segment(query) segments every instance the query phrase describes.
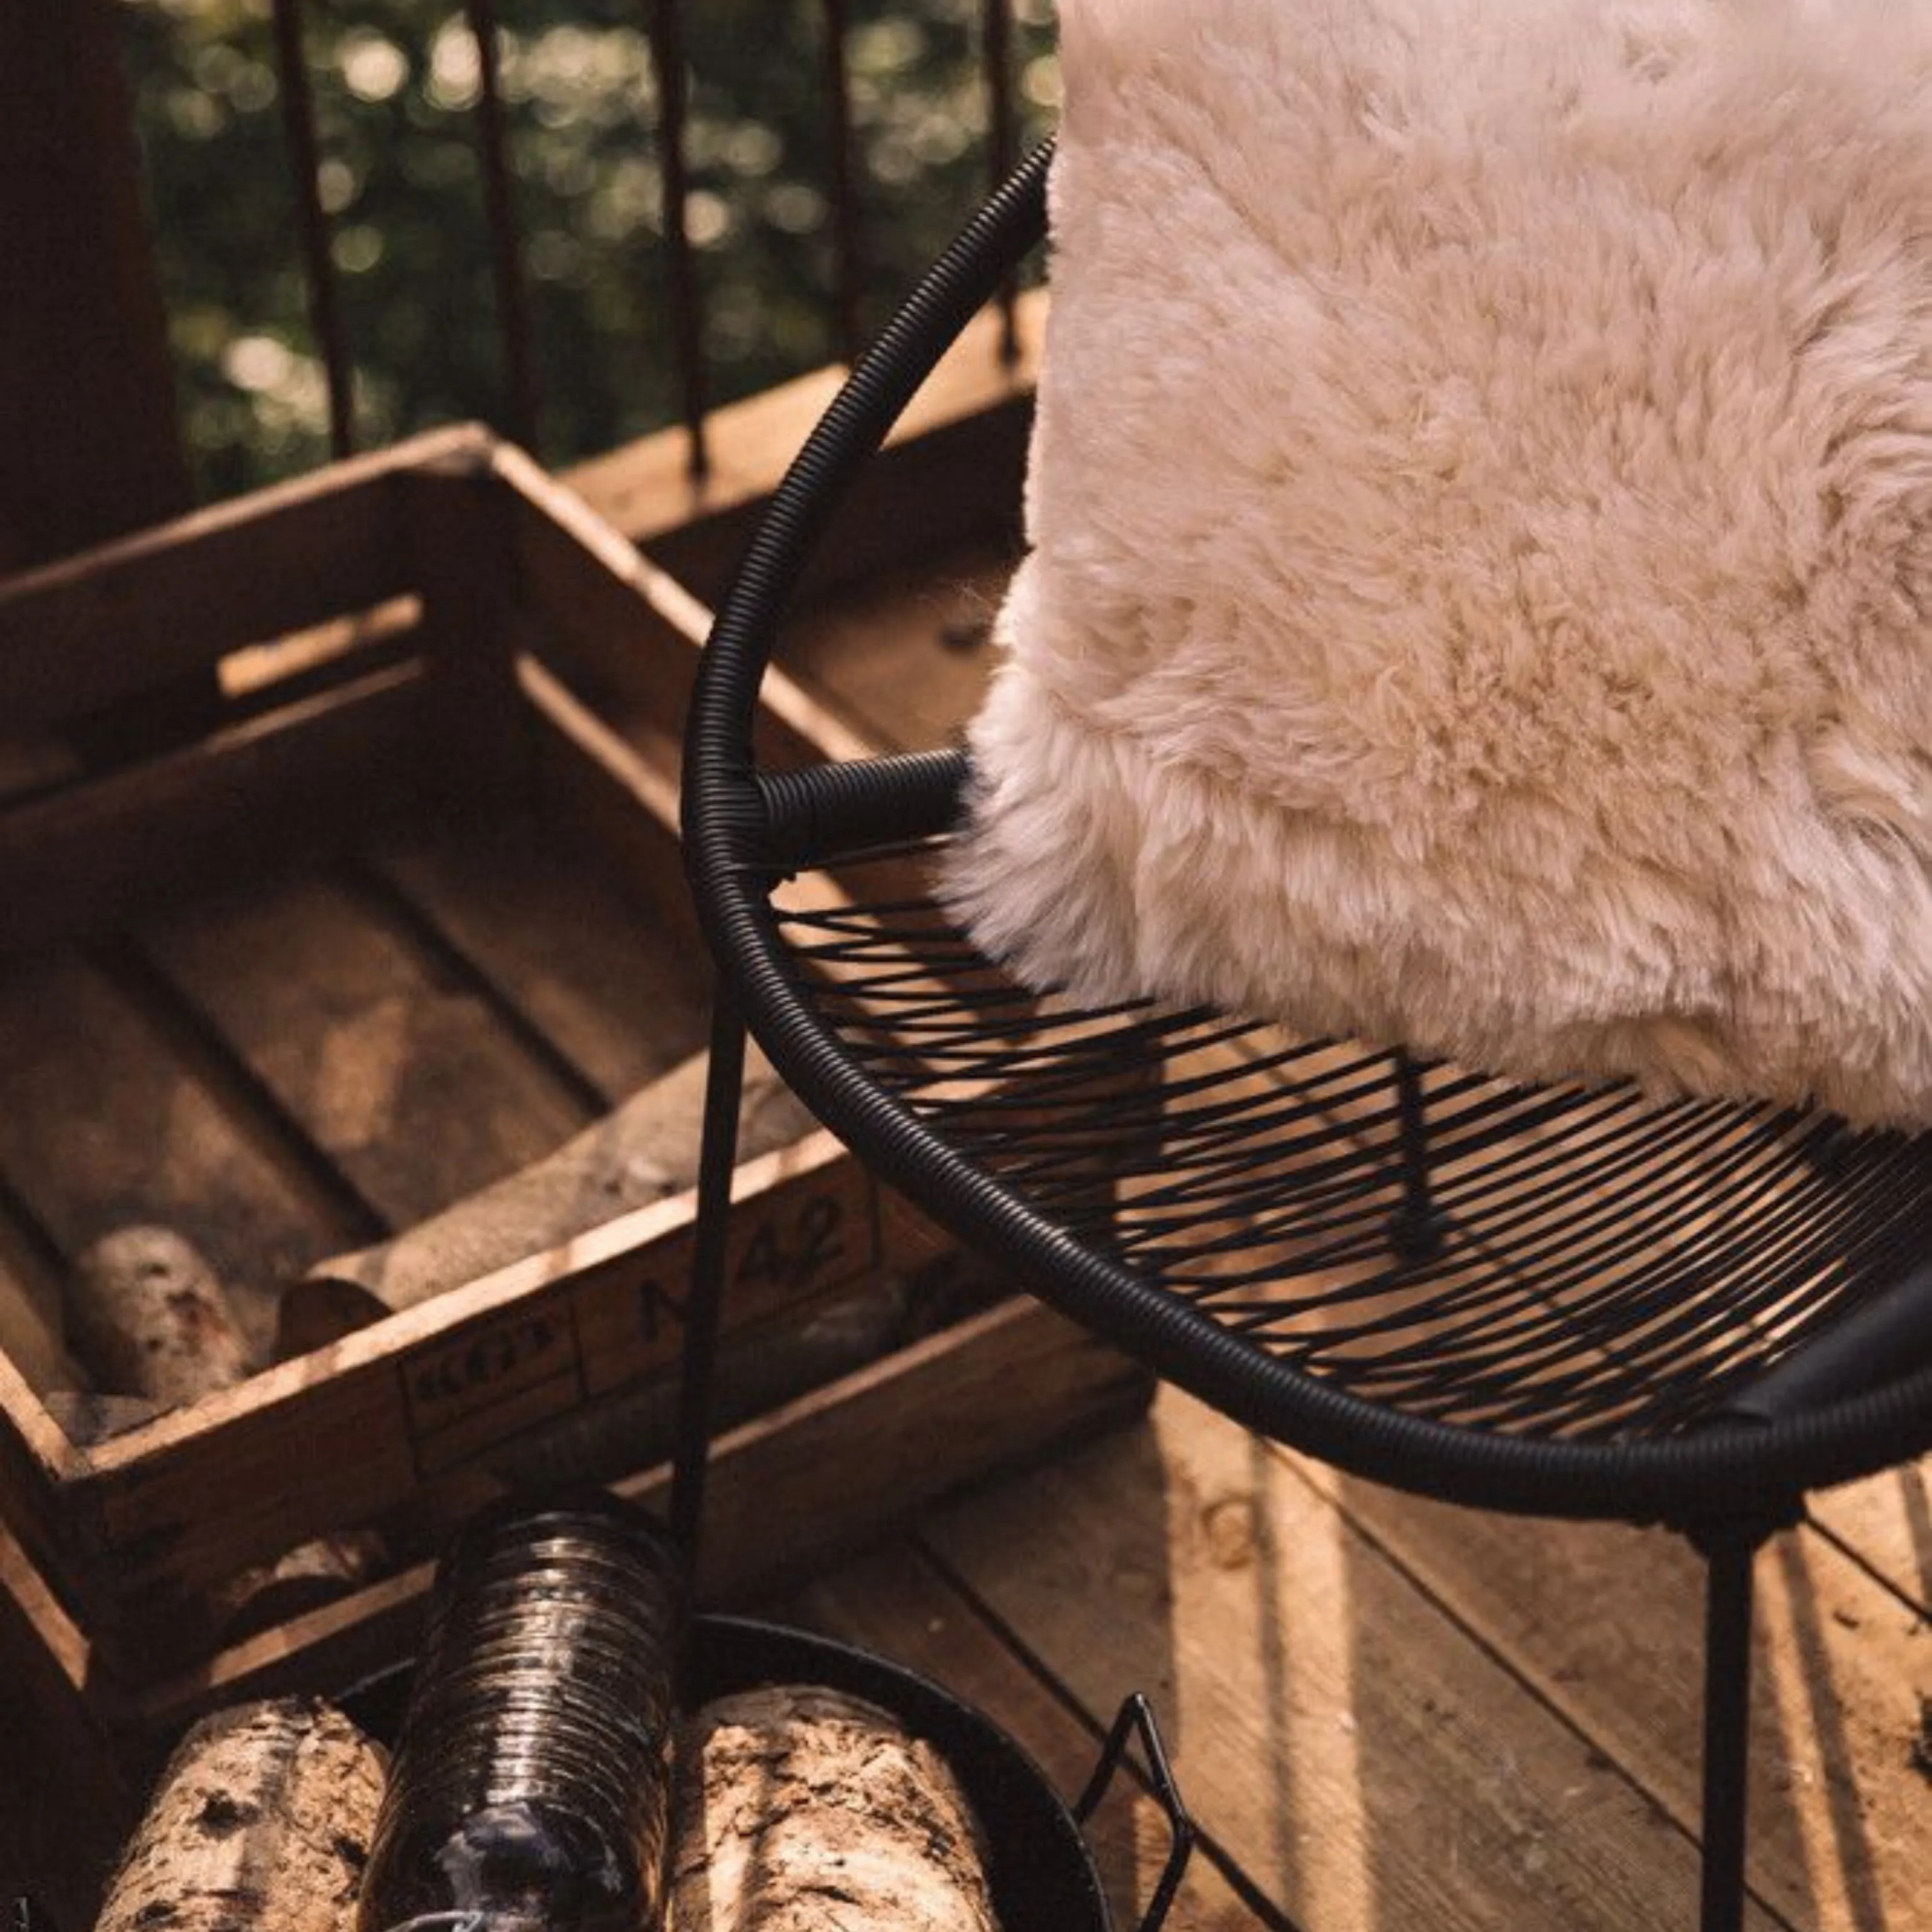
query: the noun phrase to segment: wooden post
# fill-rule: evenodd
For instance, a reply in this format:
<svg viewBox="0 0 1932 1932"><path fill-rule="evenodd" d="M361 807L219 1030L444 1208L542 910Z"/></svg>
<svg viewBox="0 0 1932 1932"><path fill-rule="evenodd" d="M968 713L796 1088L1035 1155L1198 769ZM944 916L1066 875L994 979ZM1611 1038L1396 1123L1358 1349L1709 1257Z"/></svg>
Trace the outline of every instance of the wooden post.
<svg viewBox="0 0 1932 1932"><path fill-rule="evenodd" d="M177 514L188 506L190 491L178 428L165 320L142 215L137 152L116 40L112 0L0 0L0 571L64 554L92 542Z"/></svg>
<svg viewBox="0 0 1932 1932"><path fill-rule="evenodd" d="M484 809L526 799L530 781L530 736L516 674L514 620L518 578L514 532L514 500L493 472L490 440L479 431L476 441L412 472L406 480L410 530L424 609L424 631L434 685L434 751L436 779L446 797L465 811Z"/></svg>

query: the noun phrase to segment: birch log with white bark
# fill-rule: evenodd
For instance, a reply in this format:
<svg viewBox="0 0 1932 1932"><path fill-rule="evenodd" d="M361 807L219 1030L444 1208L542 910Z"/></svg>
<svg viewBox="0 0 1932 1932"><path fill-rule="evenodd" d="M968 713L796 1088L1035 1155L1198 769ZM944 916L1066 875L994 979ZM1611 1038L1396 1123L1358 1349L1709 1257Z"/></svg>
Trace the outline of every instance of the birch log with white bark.
<svg viewBox="0 0 1932 1932"><path fill-rule="evenodd" d="M976 1823L950 1767L929 1744L911 1736L894 1716L867 1702L824 1687L793 1684L736 1694L704 1706L681 1736L668 1932L998 1932Z"/></svg>
<svg viewBox="0 0 1932 1932"><path fill-rule="evenodd" d="M352 1932L357 1890L371 1840L385 1774L385 1754L340 1712L316 1700L286 1699L244 1705L216 1713L194 1726L172 1756L110 1884L95 1932Z"/></svg>

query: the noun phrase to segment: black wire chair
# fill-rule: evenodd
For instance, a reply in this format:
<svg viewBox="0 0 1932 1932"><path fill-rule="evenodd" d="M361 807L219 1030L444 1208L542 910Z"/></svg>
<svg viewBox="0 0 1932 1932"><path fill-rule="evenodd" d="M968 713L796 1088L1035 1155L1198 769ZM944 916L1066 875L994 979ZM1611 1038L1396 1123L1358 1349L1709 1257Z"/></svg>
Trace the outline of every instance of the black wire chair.
<svg viewBox="0 0 1932 1932"><path fill-rule="evenodd" d="M1138 1004L1082 1012L1013 987L974 953L919 884L919 868L955 824L967 774L964 754L946 751L772 772L754 760L752 720L782 613L842 493L958 332L1044 235L1046 149L986 206L860 364L796 460L743 560L706 650L688 729L682 810L690 880L722 973L702 1192L685 1439L703 1441L707 1335L714 1328L745 1025L808 1104L884 1179L1051 1304L1250 1427L1375 1480L1489 1509L1670 1524L1691 1537L1708 1560L1703 1932L1742 1926L1752 1558L1766 1537L1801 1517L1804 1493L1914 1456L1932 1442L1932 1138L1854 1130L1820 1114L1703 1102L1658 1108L1628 1089L1528 1089L1366 1046L1303 1041L1239 1017ZM835 867L850 902L797 902L788 879ZM677 1508L694 1534L700 1480L687 1469Z"/></svg>

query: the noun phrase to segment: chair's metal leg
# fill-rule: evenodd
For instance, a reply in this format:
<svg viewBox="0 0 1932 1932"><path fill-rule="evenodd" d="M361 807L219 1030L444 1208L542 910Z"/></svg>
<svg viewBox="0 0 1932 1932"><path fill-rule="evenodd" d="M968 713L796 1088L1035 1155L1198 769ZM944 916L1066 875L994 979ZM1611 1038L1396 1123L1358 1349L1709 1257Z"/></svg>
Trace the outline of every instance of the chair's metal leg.
<svg viewBox="0 0 1932 1932"><path fill-rule="evenodd" d="M728 994L721 986L714 1004L702 1138L692 1274L686 1294L684 1345L674 1446L670 1526L694 1573L712 1430L716 1359L728 1254L730 1195L735 1162L746 1046L745 1024Z"/></svg>
<svg viewBox="0 0 1932 1932"><path fill-rule="evenodd" d="M1702 1778L1702 1932L1742 1932L1744 1914L1748 1774L1754 1558L1763 1538L1746 1527L1725 1526L1697 1538L1707 1562L1705 1717Z"/></svg>
<svg viewBox="0 0 1932 1932"><path fill-rule="evenodd" d="M1442 1218L1433 1201L1429 1168L1427 1127L1420 1069L1406 1052L1397 1051L1395 1062L1402 1165L1402 1199L1390 1218L1390 1239L1397 1256L1404 1262L1418 1265L1431 1260L1440 1250L1444 1238Z"/></svg>

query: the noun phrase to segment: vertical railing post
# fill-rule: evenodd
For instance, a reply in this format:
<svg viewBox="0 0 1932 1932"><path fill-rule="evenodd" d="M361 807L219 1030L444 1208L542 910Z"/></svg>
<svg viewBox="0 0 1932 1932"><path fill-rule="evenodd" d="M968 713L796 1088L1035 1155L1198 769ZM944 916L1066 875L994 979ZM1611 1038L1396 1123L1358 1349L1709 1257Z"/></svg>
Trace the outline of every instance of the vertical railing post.
<svg viewBox="0 0 1932 1932"><path fill-rule="evenodd" d="M324 368L327 388L330 452L338 460L352 453L355 445L352 372L337 296L328 219L320 194L320 155L313 90L305 50L302 0L274 0L273 25L285 134L291 160L299 247L302 259L311 331Z"/></svg>
<svg viewBox="0 0 1932 1932"><path fill-rule="evenodd" d="M507 395L507 428L512 439L532 450L537 448L538 404L526 284L524 275L502 90L500 33L495 0L466 0L466 17L478 56L478 139L487 219L490 230L493 283L502 341Z"/></svg>
<svg viewBox="0 0 1932 1932"><path fill-rule="evenodd" d="M1013 86L1013 43L1010 0L983 0L982 52L988 104L988 158L990 190L996 191L1014 171L1017 160L1017 128ZM1018 321L1018 281L1016 271L1003 278L998 300L1001 322L998 351L1002 364L1010 368L1019 360L1020 348Z"/></svg>
<svg viewBox="0 0 1932 1932"><path fill-rule="evenodd" d="M854 132L848 47L849 10L845 0L821 0L827 110L830 121L829 174L833 224L832 337L834 355L848 364L856 361L862 344L862 257L854 150Z"/></svg>
<svg viewBox="0 0 1932 1932"><path fill-rule="evenodd" d="M658 158L664 237L671 301L673 344L682 418L689 440L689 471L694 479L702 479L709 472L702 307L686 209L689 189L686 147L688 84L678 0L651 0L649 29L659 99Z"/></svg>

